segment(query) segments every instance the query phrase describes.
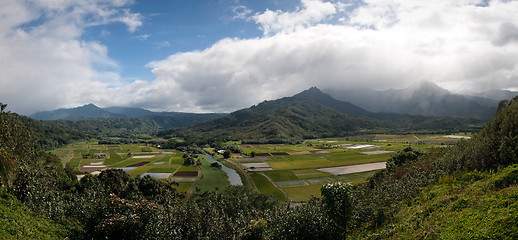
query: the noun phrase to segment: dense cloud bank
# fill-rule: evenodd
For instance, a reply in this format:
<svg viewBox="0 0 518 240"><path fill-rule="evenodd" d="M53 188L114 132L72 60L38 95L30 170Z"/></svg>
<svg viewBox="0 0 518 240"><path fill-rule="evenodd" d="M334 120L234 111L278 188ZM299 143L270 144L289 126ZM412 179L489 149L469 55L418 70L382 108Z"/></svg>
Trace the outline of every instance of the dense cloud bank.
<svg viewBox="0 0 518 240"><path fill-rule="evenodd" d="M302 0L300 6L293 11L267 10L255 13L244 7L236 21L253 21L264 35L248 39L225 38L202 50L173 53L169 57L149 62L146 67L155 75L154 79L128 82L121 78L116 62L107 55L108 49L101 42L82 40L82 34L89 26L120 22L124 23L130 32L137 30L145 20L129 9L131 2L92 0L85 3L68 2L64 5L51 1L21 1L9 0L2 3L0 9L0 51L4 55L0 59L0 100L9 104L13 110L28 114L38 110L75 106L92 102L102 106L134 106L157 110L196 112L227 112L250 106L262 101L291 95L313 86L323 88L367 87L376 89L403 88L417 81L430 81L453 91L478 91L493 88L518 90L518 32L518 1L397 1L388 3L384 1L338 1Z"/></svg>

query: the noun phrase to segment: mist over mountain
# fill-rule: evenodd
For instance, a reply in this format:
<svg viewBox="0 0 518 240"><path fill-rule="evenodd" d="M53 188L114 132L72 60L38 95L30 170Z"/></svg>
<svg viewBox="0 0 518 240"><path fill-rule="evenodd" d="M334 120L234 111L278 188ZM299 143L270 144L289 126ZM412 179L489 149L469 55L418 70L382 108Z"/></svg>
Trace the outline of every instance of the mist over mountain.
<svg viewBox="0 0 518 240"><path fill-rule="evenodd" d="M427 81L414 84L404 89L391 89L380 91L364 88L338 89L326 89L324 91L339 100L346 101L372 112L377 112L433 116L469 117L473 118L488 119L493 116L496 110L499 101L480 97L466 96L452 93L440 87L433 83Z"/></svg>
<svg viewBox="0 0 518 240"><path fill-rule="evenodd" d="M496 89L492 89L492 90L485 91L477 93L476 95L482 97L490 99L497 101L505 100L508 99L508 100L518 95L518 93L517 91L513 91Z"/></svg>
<svg viewBox="0 0 518 240"><path fill-rule="evenodd" d="M135 116L133 117L144 116L155 115L158 113L144 109L140 108L122 107L109 107L103 109L109 112L126 116Z"/></svg>

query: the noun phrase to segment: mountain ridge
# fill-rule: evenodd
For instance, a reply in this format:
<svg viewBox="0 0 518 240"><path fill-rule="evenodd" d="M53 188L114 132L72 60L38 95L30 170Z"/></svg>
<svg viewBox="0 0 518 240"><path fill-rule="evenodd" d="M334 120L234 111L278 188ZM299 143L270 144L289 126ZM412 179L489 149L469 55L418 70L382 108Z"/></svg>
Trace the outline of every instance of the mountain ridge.
<svg viewBox="0 0 518 240"><path fill-rule="evenodd" d="M402 89L391 89L379 91L363 88L346 89L342 90L332 89L323 90L336 99L349 102L374 113L391 113L434 116L469 117L483 119L487 120L493 116L496 111L498 103L496 100L468 97L458 94L454 94L430 82L425 81L414 84Z"/></svg>
<svg viewBox="0 0 518 240"><path fill-rule="evenodd" d="M29 117L36 120L77 120L107 118L141 117L158 116L167 116L192 115L202 115L205 113L194 113L172 112L155 112L141 108L131 107L120 107L114 106L105 108L101 108L91 103L85 105L72 108L64 108L48 111L43 111L32 114ZM223 115L220 113L208 113L212 114Z"/></svg>
<svg viewBox="0 0 518 240"><path fill-rule="evenodd" d="M194 141L198 140L202 141L210 139L235 140L240 140L251 143L268 143L295 142L307 138L313 138L343 136L348 134L378 131L390 131L429 130L449 131L458 130L468 125L457 118L445 117L414 116L403 114L386 114L372 113L350 103L337 100L315 88L311 88L291 97L286 97L275 100L265 101L254 106L233 112L225 116L183 128L168 130L160 132L159 136L176 136L190 139Z"/></svg>

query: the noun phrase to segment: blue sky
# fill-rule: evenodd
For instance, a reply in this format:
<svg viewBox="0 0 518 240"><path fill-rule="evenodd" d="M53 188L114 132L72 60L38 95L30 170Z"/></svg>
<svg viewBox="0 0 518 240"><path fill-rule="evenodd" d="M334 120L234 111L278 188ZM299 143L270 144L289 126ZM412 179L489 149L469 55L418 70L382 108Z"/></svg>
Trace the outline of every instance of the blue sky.
<svg viewBox="0 0 518 240"><path fill-rule="evenodd" d="M380 90L392 88L403 88L420 81L430 81L453 92L478 92L490 89L518 90L518 1L490 0L441 0L425 1L403 0L390 1L374 0L182 0L0 0L0 102L7 103L10 110L27 115L40 111L93 103L101 107L118 106L140 107L157 111L205 112L229 112L248 107L264 101L292 95L314 86L324 90L364 87Z"/></svg>
<svg viewBox="0 0 518 240"><path fill-rule="evenodd" d="M253 12L259 12L269 9L288 11L295 9L299 3L295 1L244 1L212 0L196 0L192 1L178 0L154 0L150 1L137 1L129 6L132 12L140 13L142 21L142 26L134 32L127 32L123 23L117 23L92 27L86 30L83 38L87 40L98 41L107 46L109 50L108 55L119 63L122 76L126 81L139 80L153 80L153 74L144 66L151 61L165 58L173 53L200 50L207 48L219 40L226 38L254 38L261 37L263 33L255 22L238 16L250 11L249 15Z"/></svg>

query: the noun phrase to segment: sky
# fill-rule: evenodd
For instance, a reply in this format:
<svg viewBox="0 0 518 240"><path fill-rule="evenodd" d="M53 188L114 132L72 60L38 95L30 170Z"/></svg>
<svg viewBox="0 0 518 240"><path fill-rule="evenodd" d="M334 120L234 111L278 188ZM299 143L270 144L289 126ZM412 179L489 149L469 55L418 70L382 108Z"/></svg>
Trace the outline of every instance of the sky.
<svg viewBox="0 0 518 240"><path fill-rule="evenodd" d="M205 112L230 112L270 100L293 95L314 86L324 89L339 89L365 87L380 90L392 88L403 88L420 81L429 81L453 92L478 92L491 89L518 90L518 1L488 0L430 0L426 1L404 0L182 0L0 0L0 102L8 104L8 110L26 115L40 111L80 106L91 103L101 107L117 106L140 107L156 111Z"/></svg>

